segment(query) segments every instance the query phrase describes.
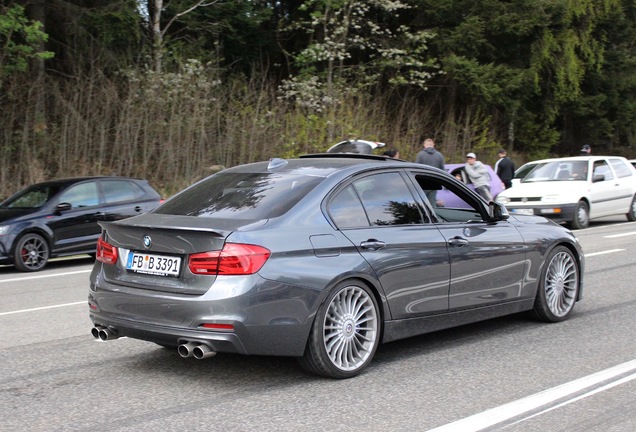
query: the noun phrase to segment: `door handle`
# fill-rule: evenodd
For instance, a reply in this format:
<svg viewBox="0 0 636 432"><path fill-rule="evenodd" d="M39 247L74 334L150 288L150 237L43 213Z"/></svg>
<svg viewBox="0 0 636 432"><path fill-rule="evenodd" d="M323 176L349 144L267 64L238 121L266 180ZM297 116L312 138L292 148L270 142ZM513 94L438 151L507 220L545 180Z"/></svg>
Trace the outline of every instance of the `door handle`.
<svg viewBox="0 0 636 432"><path fill-rule="evenodd" d="M144 209L140 206L137 206L133 209L137 212L140 212Z"/></svg>
<svg viewBox="0 0 636 432"><path fill-rule="evenodd" d="M462 247L468 244L470 242L464 238L458 236L448 240L448 244L455 247Z"/></svg>
<svg viewBox="0 0 636 432"><path fill-rule="evenodd" d="M374 239L370 239L366 241L363 241L359 246L363 249L373 250L377 250L383 248L386 244L387 243Z"/></svg>

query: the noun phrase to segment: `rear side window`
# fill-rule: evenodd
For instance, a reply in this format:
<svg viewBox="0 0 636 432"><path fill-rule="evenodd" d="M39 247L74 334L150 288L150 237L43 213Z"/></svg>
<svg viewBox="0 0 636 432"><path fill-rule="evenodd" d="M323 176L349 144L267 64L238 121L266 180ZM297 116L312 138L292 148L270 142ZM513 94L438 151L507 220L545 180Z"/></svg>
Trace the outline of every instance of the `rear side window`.
<svg viewBox="0 0 636 432"><path fill-rule="evenodd" d="M155 213L204 217L245 219L254 220L271 218L283 215L312 190L322 181L322 177L285 173L242 173L220 172L194 185L180 193L155 210Z"/></svg>
<svg viewBox="0 0 636 432"><path fill-rule="evenodd" d="M132 182L123 180L109 180L107 181L102 181L101 184L103 194L106 203L113 203L125 201L130 201L144 197L144 192L140 186Z"/></svg>
<svg viewBox="0 0 636 432"><path fill-rule="evenodd" d="M329 202L328 211L335 224L341 229L367 227L371 225L376 226L423 224L423 218L420 208L403 179L399 173L381 173L367 176L354 182L340 192Z"/></svg>
<svg viewBox="0 0 636 432"><path fill-rule="evenodd" d="M620 159L609 159L610 164L614 170L614 171L619 178L627 177L632 176L632 171L629 166L626 162Z"/></svg>

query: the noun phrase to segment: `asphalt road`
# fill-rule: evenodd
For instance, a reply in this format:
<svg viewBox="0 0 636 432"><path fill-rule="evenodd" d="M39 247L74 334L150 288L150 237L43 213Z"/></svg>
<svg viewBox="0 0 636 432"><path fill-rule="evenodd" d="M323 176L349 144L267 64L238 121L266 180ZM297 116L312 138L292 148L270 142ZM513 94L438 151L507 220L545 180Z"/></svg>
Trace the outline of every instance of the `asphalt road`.
<svg viewBox="0 0 636 432"><path fill-rule="evenodd" d="M45 271L33 274L18 273L11 267L0 267L0 431L418 431L534 431L555 432L588 431L619 432L636 431L636 224L614 219L577 232L587 257L584 300L578 303L570 320L557 324L542 324L522 314L381 345L371 366L358 378L341 381L318 378L304 373L292 358L251 357L220 354L208 360L181 359L176 352L130 338L100 343L91 337L86 301L90 258L53 262Z"/></svg>

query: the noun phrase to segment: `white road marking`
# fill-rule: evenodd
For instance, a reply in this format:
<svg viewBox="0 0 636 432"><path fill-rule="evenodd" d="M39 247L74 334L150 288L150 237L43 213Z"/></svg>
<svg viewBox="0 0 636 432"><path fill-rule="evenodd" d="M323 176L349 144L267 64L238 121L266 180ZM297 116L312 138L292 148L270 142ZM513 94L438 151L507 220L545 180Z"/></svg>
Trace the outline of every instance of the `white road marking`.
<svg viewBox="0 0 636 432"><path fill-rule="evenodd" d="M570 401L564 401L555 407L548 407L552 409L608 389L632 380L636 378L636 373L629 376L619 378L613 383L608 383L599 388L589 389L592 387L620 376L636 371L636 359L622 364L544 391L482 412L478 414L430 430L427 432L477 432L487 428L548 405L564 398L571 397ZM591 390L583 395L579 394L573 397L571 396L587 389ZM550 411L547 408L544 412Z"/></svg>
<svg viewBox="0 0 636 432"><path fill-rule="evenodd" d="M631 232L630 233L626 233L607 235L603 237L605 238L616 238L629 236L636 235L636 232Z"/></svg>
<svg viewBox="0 0 636 432"><path fill-rule="evenodd" d="M82 304L88 304L86 299L85 301L76 302L64 304L55 305L42 307L28 309L5 312L0 313L0 316L29 312L36 311L51 309L56 308L71 306Z"/></svg>
<svg viewBox="0 0 636 432"><path fill-rule="evenodd" d="M611 249L613 250L599 251L601 252L589 253L584 255L586 258L589 257L600 255L608 254L613 253L625 251L625 249Z"/></svg>
<svg viewBox="0 0 636 432"><path fill-rule="evenodd" d="M0 283L15 282L37 279L53 277L58 276L64 276L71 275L75 274L88 273L92 271L92 270L85 270L70 272L61 273L47 274L40 275L34 276L30 276L17 278L0 280Z"/></svg>

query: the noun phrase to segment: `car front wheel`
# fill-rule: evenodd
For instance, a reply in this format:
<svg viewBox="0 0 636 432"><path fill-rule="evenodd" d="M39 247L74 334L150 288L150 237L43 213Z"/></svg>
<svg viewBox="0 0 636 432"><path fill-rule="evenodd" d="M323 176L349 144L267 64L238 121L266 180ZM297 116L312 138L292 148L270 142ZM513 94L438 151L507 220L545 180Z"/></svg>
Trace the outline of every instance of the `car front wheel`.
<svg viewBox="0 0 636 432"><path fill-rule="evenodd" d="M301 365L309 372L327 377L340 379L354 377L363 371L371 361L379 344L380 326L380 315L378 305L375 297L368 287L358 281L345 281L337 286L328 296L325 302L321 306L315 319L304 355L300 360Z"/></svg>
<svg viewBox="0 0 636 432"><path fill-rule="evenodd" d="M549 254L545 267L543 271L535 301L533 312L536 318L548 322L557 322L565 320L571 312L577 300L579 289L579 273L578 262L572 252L567 248L563 246L558 246Z"/></svg>
<svg viewBox="0 0 636 432"><path fill-rule="evenodd" d="M589 205L584 201L579 201L575 209L574 218L570 224L573 229L581 229L585 228L589 226Z"/></svg>
<svg viewBox="0 0 636 432"><path fill-rule="evenodd" d="M14 252L14 266L20 271L28 272L39 271L47 264L49 257L49 246L45 239L40 235L33 233L29 233L20 238L17 243Z"/></svg>
<svg viewBox="0 0 636 432"><path fill-rule="evenodd" d="M636 196L634 196L631 203L628 213L626 215L628 220L631 221L636 221Z"/></svg>

